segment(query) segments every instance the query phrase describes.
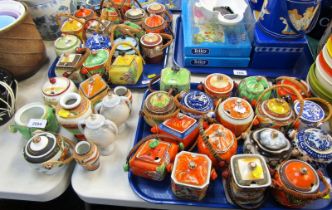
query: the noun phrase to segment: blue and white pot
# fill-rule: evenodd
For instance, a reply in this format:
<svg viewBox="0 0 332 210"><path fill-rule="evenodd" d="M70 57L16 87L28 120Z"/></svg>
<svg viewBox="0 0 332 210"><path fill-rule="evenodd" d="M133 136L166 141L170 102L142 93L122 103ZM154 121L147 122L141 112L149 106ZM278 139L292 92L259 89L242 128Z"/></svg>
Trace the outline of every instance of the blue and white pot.
<svg viewBox="0 0 332 210"><path fill-rule="evenodd" d="M300 125L300 129L303 129L311 127L315 127L319 125L325 118L325 112L323 108L318 104L312 101L308 100L304 100L304 103L303 112L300 119L301 120ZM299 101L296 101L294 104L294 110L297 116L300 111L300 105Z"/></svg>
<svg viewBox="0 0 332 210"><path fill-rule="evenodd" d="M195 111L206 112L213 111L214 109L214 104L212 98L205 93L200 91L191 91L187 93L185 93L185 94L182 98L180 103L186 107L190 109L197 110ZM182 111L185 114L196 119L198 119L202 116Z"/></svg>
<svg viewBox="0 0 332 210"><path fill-rule="evenodd" d="M264 0L261 12L257 23L264 32L276 38L285 39L294 39L303 37L307 33L311 31L315 25L319 16L320 10L321 0Z"/></svg>

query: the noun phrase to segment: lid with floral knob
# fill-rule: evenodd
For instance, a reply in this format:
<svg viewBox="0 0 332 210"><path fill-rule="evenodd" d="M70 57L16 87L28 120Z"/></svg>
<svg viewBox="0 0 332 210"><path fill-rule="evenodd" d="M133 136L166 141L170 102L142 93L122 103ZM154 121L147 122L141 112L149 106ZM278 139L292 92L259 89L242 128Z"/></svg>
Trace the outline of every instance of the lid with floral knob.
<svg viewBox="0 0 332 210"><path fill-rule="evenodd" d="M236 97L231 97L222 102L221 104L218 108L218 112L223 112L228 116L231 118L240 120L245 119L246 119L251 116L253 116L253 110L250 104L246 100Z"/></svg>
<svg viewBox="0 0 332 210"><path fill-rule="evenodd" d="M42 90L43 94L47 96L57 96L62 94L68 90L71 84L69 79L65 77L52 77L54 78L49 78L49 80L44 83Z"/></svg>
<svg viewBox="0 0 332 210"><path fill-rule="evenodd" d="M88 57L83 64L84 67L93 67L98 66L104 64L108 60L109 56L109 51L105 49L100 49L98 50L92 50L90 55Z"/></svg>
<svg viewBox="0 0 332 210"><path fill-rule="evenodd" d="M64 22L61 28L62 33L63 32L67 32L78 31L82 29L83 28L83 24L80 22L71 18L68 19L68 20Z"/></svg>

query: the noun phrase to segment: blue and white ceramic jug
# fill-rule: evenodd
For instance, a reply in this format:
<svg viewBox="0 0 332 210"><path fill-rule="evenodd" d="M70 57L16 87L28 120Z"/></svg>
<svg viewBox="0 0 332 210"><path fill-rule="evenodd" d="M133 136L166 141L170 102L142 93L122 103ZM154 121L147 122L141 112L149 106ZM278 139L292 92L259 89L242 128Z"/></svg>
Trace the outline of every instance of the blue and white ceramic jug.
<svg viewBox="0 0 332 210"><path fill-rule="evenodd" d="M318 18L320 10L321 0L264 0L263 4L258 21L258 24L264 32L277 38L286 39L294 39L303 37L305 33L310 32L314 26Z"/></svg>

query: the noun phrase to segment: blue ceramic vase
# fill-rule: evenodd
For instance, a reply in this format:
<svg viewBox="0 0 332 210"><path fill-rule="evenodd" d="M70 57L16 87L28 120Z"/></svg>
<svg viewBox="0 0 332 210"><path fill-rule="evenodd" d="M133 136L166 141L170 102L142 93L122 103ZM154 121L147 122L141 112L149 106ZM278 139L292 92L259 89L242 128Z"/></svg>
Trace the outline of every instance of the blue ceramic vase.
<svg viewBox="0 0 332 210"><path fill-rule="evenodd" d="M264 2L257 23L261 28L264 32L276 38L283 39L293 39L302 38L305 34L310 32L313 28L318 18L320 10L321 0L264 0Z"/></svg>

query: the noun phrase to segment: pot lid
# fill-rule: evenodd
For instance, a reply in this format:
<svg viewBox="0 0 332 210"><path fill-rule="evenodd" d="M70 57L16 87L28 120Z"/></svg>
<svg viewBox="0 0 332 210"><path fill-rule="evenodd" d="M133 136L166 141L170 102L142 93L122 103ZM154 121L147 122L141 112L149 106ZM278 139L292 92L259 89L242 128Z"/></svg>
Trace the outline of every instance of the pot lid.
<svg viewBox="0 0 332 210"><path fill-rule="evenodd" d="M134 8L127 10L125 14L125 16L130 18L133 19L138 19L142 18L146 15L145 10L144 10L140 8Z"/></svg>
<svg viewBox="0 0 332 210"><path fill-rule="evenodd" d="M57 68L75 68L80 60L81 60L82 54L77 54L69 53L71 54L65 53L61 55L56 65Z"/></svg>
<svg viewBox="0 0 332 210"><path fill-rule="evenodd" d="M79 18L84 18L89 16L93 14L93 10L82 7L76 11L74 15Z"/></svg>
<svg viewBox="0 0 332 210"><path fill-rule="evenodd" d="M159 15L151 15L144 20L146 21L144 21L147 26L152 28L157 27L158 27L164 24L165 21L163 17Z"/></svg>
<svg viewBox="0 0 332 210"><path fill-rule="evenodd" d="M265 151L272 152L281 152L284 150L289 150L291 146L290 142L289 141L281 131L271 128L264 128L254 131L252 137L259 147Z"/></svg>
<svg viewBox="0 0 332 210"><path fill-rule="evenodd" d="M199 154L183 151L176 155L176 156L172 173L172 180L176 183L182 185L202 188L209 184L211 167L211 161L206 154Z"/></svg>
<svg viewBox="0 0 332 210"><path fill-rule="evenodd" d="M180 86L189 85L190 81L190 75L191 75L189 70L185 68L180 68L176 66L172 66L174 67L167 67L163 69L162 68L161 77L161 83L167 84L171 86L172 87L176 87Z"/></svg>
<svg viewBox="0 0 332 210"><path fill-rule="evenodd" d="M84 67L93 67L98 66L103 64L108 60L109 56L109 51L105 49L100 49L98 50L92 50L90 55L88 57L83 64Z"/></svg>
<svg viewBox="0 0 332 210"><path fill-rule="evenodd" d="M304 87L309 93L309 88L306 83L306 82L302 80L298 81L302 84L302 87L299 87L295 82L294 84L291 80L283 79L279 81L278 80L277 84L281 84L288 85L293 87L302 95L306 95L306 93L302 91ZM292 95L296 96L294 92L290 89L286 87L279 87L277 91L279 95ZM293 77L292 77L293 79L298 80L297 78Z"/></svg>
<svg viewBox="0 0 332 210"><path fill-rule="evenodd" d="M322 107L316 103L312 101L308 100L304 100L304 109L302 114L301 119L307 122L314 122L312 123L318 122L324 119L325 117L325 113ZM299 112L301 107L299 101L296 101L294 105L294 109L296 114L298 115Z"/></svg>
<svg viewBox="0 0 332 210"><path fill-rule="evenodd" d="M233 145L235 140L235 136L231 131L220 124L212 124L206 129L205 133L209 138L208 140L216 152L220 154L221 153L226 153Z"/></svg>
<svg viewBox="0 0 332 210"><path fill-rule="evenodd" d="M282 182L290 189L304 193L309 193L314 192L318 189L319 185L318 176L315 170L308 163L298 160L288 160L281 165L279 171Z"/></svg>
<svg viewBox="0 0 332 210"><path fill-rule="evenodd" d="M148 5L147 9L149 13L159 13L165 11L166 9L164 5L159 3L154 3L149 5Z"/></svg>
<svg viewBox="0 0 332 210"><path fill-rule="evenodd" d="M248 92L256 94L261 93L266 89L270 86L269 85L268 82L266 78L262 76L250 76L252 77L248 77L243 80L245 87L246 88Z"/></svg>
<svg viewBox="0 0 332 210"><path fill-rule="evenodd" d="M61 28L61 31L64 32L78 31L82 29L83 28L83 24L78 21L71 18L68 19L68 20L64 22Z"/></svg>
<svg viewBox="0 0 332 210"><path fill-rule="evenodd" d="M64 77L52 77L54 78L49 78L49 80L44 83L42 90L43 94L47 96L56 96L60 95L68 90L71 84L69 79Z"/></svg>
<svg viewBox="0 0 332 210"><path fill-rule="evenodd" d="M57 140L55 136L53 134L44 132L45 133L39 133L33 136L27 143L24 149L24 156L27 161L33 163L42 163L52 158L59 149L57 145Z"/></svg>
<svg viewBox="0 0 332 210"><path fill-rule="evenodd" d="M266 101L264 101L263 106L267 114L277 117L282 118L290 116L292 112L290 105L283 99L279 98L274 98Z"/></svg>
<svg viewBox="0 0 332 210"><path fill-rule="evenodd" d="M156 113L165 113L169 112L173 109L175 105L174 104L173 99L167 92L163 91L158 91L154 92L149 95L148 96L145 103L146 108L151 112Z"/></svg>
<svg viewBox="0 0 332 210"><path fill-rule="evenodd" d="M62 50L68 49L78 45L80 42L80 41L76 36L72 35L62 35L62 36L58 38L55 42L55 48Z"/></svg>
<svg viewBox="0 0 332 210"><path fill-rule="evenodd" d="M140 40L143 45L148 46L156 46L162 43L163 39L162 38L159 34L155 33L148 33L144 35L143 35Z"/></svg>
<svg viewBox="0 0 332 210"><path fill-rule="evenodd" d="M169 119L166 120L161 124L172 130L180 133L184 133L194 125L196 124L197 120L191 117L181 113L178 114L178 115Z"/></svg>
<svg viewBox="0 0 332 210"><path fill-rule="evenodd" d="M319 162L320 161L324 162L326 161L331 162L332 160L332 136L327 133L317 128L310 128L299 131L297 135L297 145L300 150L301 151L308 155Z"/></svg>
<svg viewBox="0 0 332 210"><path fill-rule="evenodd" d="M121 102L121 97L115 94L112 94L110 91L109 94L103 98L102 102L103 106L110 108L114 107L120 104Z"/></svg>
<svg viewBox="0 0 332 210"><path fill-rule="evenodd" d="M103 115L97 114L92 114L87 118L85 120L85 124L87 128L92 129L97 129L101 127L105 124L105 117Z"/></svg>
<svg viewBox="0 0 332 210"><path fill-rule="evenodd" d="M231 97L222 102L220 106L218 108L218 112L219 112L223 111L225 114L231 118L236 119L245 119L247 118L253 114L253 110L250 104L244 99L243 99L236 97Z"/></svg>
<svg viewBox="0 0 332 210"><path fill-rule="evenodd" d="M99 74L95 74L84 81L80 84L80 89L83 94L89 99L91 99L108 88L108 86L107 84L102 78Z"/></svg>
<svg viewBox="0 0 332 210"><path fill-rule="evenodd" d="M114 45L118 44L119 43L124 43L124 42L128 43L133 46L136 47L138 44L136 39L132 37L128 36L122 36L118 38L114 41ZM117 50L122 51L126 51L133 50L130 46L126 45L119 45L117 48Z"/></svg>
<svg viewBox="0 0 332 210"><path fill-rule="evenodd" d="M207 111L213 110L213 101L208 95L203 92L199 91L191 91L187 93L186 93L184 97L182 98L181 103L188 107L189 108L204 112Z"/></svg>
<svg viewBox="0 0 332 210"><path fill-rule="evenodd" d="M166 156L171 145L170 143L162 141L160 141L156 139L151 139L147 141L138 149L138 151L136 157L138 159L146 162L151 163L158 165L160 165L166 157Z"/></svg>
<svg viewBox="0 0 332 210"><path fill-rule="evenodd" d="M234 84L232 79L226 75L217 73L213 74L208 75L204 82L205 87L210 91L212 92L219 93L226 93L230 92L233 88Z"/></svg>
<svg viewBox="0 0 332 210"><path fill-rule="evenodd" d="M233 178L236 184L241 188L261 188L268 187L271 183L271 177L266 163L264 158L260 155L252 154L240 154L232 156L231 161L231 165L230 165L232 173Z"/></svg>
<svg viewBox="0 0 332 210"><path fill-rule="evenodd" d="M92 36L88 38L85 44L87 48L92 49L90 50L107 49L110 47L111 47L111 43L109 37L105 36L102 35L95 32L94 32Z"/></svg>

